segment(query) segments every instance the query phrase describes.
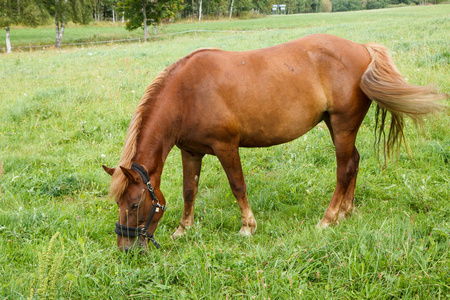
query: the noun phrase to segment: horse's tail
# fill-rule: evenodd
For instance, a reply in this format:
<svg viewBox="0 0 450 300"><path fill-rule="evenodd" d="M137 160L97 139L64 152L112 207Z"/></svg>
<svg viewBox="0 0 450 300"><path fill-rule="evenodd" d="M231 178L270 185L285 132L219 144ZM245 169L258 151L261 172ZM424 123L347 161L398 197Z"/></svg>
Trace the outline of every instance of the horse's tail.
<svg viewBox="0 0 450 300"><path fill-rule="evenodd" d="M375 144L377 150L382 140L383 152L385 157L389 155L400 147L405 138L403 129L405 124L404 119L405 115L411 118L416 124L421 125L424 116L430 113L434 113L442 109L444 106L436 102L445 99L448 95L436 92L432 86L416 86L409 84L399 72L385 47L373 43L369 43L364 45L370 54L372 60L362 77L360 83L360 87L366 96L377 103L375 132L376 136ZM388 136L386 141L384 130L388 111L391 116L391 122Z"/></svg>

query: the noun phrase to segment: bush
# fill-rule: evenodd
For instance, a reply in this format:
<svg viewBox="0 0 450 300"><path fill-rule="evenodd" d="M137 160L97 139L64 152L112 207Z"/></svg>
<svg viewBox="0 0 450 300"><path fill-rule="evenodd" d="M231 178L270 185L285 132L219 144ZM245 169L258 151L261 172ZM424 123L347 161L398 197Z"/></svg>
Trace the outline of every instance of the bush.
<svg viewBox="0 0 450 300"><path fill-rule="evenodd" d="M389 0L368 0L367 3L366 8L369 9L379 9L388 7L389 3Z"/></svg>
<svg viewBox="0 0 450 300"><path fill-rule="evenodd" d="M360 10L364 8L362 2L359 0L333 0L331 1L332 5L332 11L349 11Z"/></svg>
<svg viewBox="0 0 450 300"><path fill-rule="evenodd" d="M322 0L323 13L324 12L332 12L332 4L330 0Z"/></svg>

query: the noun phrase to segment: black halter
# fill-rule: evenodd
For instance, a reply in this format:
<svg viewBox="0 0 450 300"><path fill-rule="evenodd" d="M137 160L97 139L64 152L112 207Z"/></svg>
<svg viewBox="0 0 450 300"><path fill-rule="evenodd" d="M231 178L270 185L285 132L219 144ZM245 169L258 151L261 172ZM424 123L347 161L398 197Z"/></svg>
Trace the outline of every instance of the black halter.
<svg viewBox="0 0 450 300"><path fill-rule="evenodd" d="M151 196L153 205L151 210L150 215L144 227L131 227L120 224L117 221L116 224L115 233L121 236L128 237L137 237L142 236L148 239L159 249L160 247L159 243L155 240L154 235L149 233L148 230L150 224L155 214L157 209L160 208L163 212L166 210L166 206L160 204L154 192L154 189L150 182L150 178L148 174L144 168L140 165L136 163L133 163L131 169L137 171L141 177L144 183L146 183L149 192Z"/></svg>

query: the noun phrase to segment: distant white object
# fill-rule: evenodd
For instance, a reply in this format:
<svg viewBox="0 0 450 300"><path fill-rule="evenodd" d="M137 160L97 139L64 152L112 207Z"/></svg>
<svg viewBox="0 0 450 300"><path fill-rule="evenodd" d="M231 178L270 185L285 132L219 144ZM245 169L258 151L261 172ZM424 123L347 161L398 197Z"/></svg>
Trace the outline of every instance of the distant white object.
<svg viewBox="0 0 450 300"><path fill-rule="evenodd" d="M272 13L275 14L286 14L286 5L284 4L275 4L273 5L272 6Z"/></svg>

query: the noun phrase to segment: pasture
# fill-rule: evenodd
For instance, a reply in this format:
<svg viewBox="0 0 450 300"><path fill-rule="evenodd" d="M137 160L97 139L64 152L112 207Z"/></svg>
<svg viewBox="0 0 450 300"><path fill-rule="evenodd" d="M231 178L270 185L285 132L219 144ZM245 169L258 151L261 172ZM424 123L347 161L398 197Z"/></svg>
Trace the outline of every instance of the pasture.
<svg viewBox="0 0 450 300"><path fill-rule="evenodd" d="M131 115L145 90L160 71L183 56L200 47L217 47L229 50L248 50L279 44L311 33L329 33L362 43L373 41L388 47L399 69L411 83L423 85L433 83L443 92L450 93L450 4L345 13L279 16L247 21L173 24L164 29L168 32L193 29L242 30L246 32L208 32L164 38L144 44L124 44L45 51L19 52L0 56L0 251L0 297L6 299L332 299L449 299L450 293L450 115L444 112L427 118L425 133L418 133L410 121L406 132L409 154L403 148L398 157L385 162L373 152L374 108L370 110L362 125L356 142L361 158L355 197L356 211L351 219L325 230L315 228L329 202L336 182L334 149L327 128L322 124L292 143L261 149L242 149L241 156L248 189L248 197L258 224L256 233L251 239L239 236L240 213L221 166L214 156L204 157L195 211L195 225L183 238L173 241L169 238L178 226L183 208L181 160L179 150L173 149L165 165L161 189L166 195L168 209L155 232L162 249L151 247L148 254L117 252L114 225L117 219L117 205L108 196L109 178L100 165L115 166L119 159Z"/></svg>

